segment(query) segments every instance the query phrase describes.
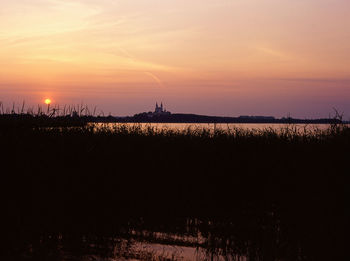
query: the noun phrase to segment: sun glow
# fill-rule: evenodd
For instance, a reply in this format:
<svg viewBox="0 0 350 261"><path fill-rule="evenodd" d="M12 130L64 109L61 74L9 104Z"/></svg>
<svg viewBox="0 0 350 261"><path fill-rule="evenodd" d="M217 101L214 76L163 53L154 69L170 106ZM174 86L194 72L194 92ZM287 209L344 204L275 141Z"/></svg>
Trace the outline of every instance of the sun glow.
<svg viewBox="0 0 350 261"><path fill-rule="evenodd" d="M50 105L52 101L50 101L52 100L48 98L47 99L46 98L44 102L46 103L44 104Z"/></svg>
<svg viewBox="0 0 350 261"><path fill-rule="evenodd" d="M77 104L83 101L119 116L138 113L155 100L162 100L182 110L203 114L215 114L235 116L242 114L263 114L283 117L289 111L293 116L310 117L327 116L334 106L344 110L346 117L350 117L349 89L350 75L350 21L346 10L350 10L350 1L340 0L327 1L323 0L293 1L255 0L212 0L174 1L144 0L132 1L94 0L32 0L12 1L0 0L0 84L1 102L10 104L24 100L28 106L42 105L46 107L61 104Z"/></svg>

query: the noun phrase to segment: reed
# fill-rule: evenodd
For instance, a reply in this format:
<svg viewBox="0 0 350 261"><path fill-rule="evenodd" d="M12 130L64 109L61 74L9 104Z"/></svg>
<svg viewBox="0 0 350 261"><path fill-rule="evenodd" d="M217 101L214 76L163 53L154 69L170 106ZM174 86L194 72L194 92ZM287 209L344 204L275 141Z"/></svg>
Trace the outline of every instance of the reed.
<svg viewBox="0 0 350 261"><path fill-rule="evenodd" d="M234 128L226 130L219 129L189 128L184 130L158 129L152 126L117 124L90 124L72 125L71 118L82 119L91 111L80 106L53 107L46 115L39 106L34 115L31 109L22 115L24 104L18 113L7 114L0 103L0 135L1 181L0 200L3 212L1 227L6 244L2 245L2 253L18 252L19 243L46 235L62 234L67 235L114 235L132 229L169 232L173 231L184 234L200 232L206 241L202 245L212 254L219 253L244 254L252 260L280 260L284 258L314 260L334 259L345 251L345 243L342 239L349 222L345 214L349 206L346 194L349 184L348 165L350 138L350 127L344 124L330 125L328 129L297 128L293 124L277 130L269 128L263 130ZM63 120L61 124L52 124L51 118ZM195 225L188 227L188 220L197 220Z"/></svg>

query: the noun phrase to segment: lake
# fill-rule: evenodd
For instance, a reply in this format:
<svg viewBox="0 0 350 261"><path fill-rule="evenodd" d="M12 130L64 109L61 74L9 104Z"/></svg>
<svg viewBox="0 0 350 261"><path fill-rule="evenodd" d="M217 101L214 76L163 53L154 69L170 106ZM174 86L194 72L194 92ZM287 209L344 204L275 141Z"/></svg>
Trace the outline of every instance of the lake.
<svg viewBox="0 0 350 261"><path fill-rule="evenodd" d="M23 260L33 261L41 260L56 261L54 260L77 261L107 261L130 260L136 261L147 260L151 261L156 260L162 261L173 260L191 261L202 260L217 260L215 261L237 260L246 261L248 253L243 254L245 250L241 249L242 253L231 251L223 248L210 246L214 242L209 242L207 238L202 237L199 232L198 236L188 235L178 235L170 233L164 233L148 231L130 231L130 234L125 237L116 236L112 237L92 237L87 235L76 237L68 237L60 235L44 237L35 245L31 244L28 248L28 252L24 254Z"/></svg>
<svg viewBox="0 0 350 261"><path fill-rule="evenodd" d="M257 131L269 130L273 130L280 131L278 130L289 128L301 133L317 130L326 130L331 125L327 124L273 124L253 123L249 124L245 123L219 124L221 123L89 123L99 127L108 127L112 128L118 126L136 127L140 127L145 130L151 128L158 131L167 130L176 130L180 131L189 130L200 130L204 129L215 130L221 130L228 131L238 129Z"/></svg>
<svg viewBox="0 0 350 261"><path fill-rule="evenodd" d="M194 261L200 260L233 261L265 260L269 255L270 251L277 252L279 247L274 241L278 235L278 231L264 232L264 238L269 241L272 247L261 249L261 241L257 238L240 238L232 231L239 232L230 222L217 222L205 220L193 219L186 219L182 224L177 221L170 222L164 227L165 223L153 224L151 231L145 227L131 228L125 230L121 229L119 234L115 234L110 236L76 235L51 234L41 236L40 240L35 242L31 242L25 247L26 251L22 255L22 260L34 261L41 260L54 261L58 260L71 261L107 261L128 260L139 261L143 260L152 261L166 261L171 260ZM216 226L224 226L226 231L218 230Z"/></svg>

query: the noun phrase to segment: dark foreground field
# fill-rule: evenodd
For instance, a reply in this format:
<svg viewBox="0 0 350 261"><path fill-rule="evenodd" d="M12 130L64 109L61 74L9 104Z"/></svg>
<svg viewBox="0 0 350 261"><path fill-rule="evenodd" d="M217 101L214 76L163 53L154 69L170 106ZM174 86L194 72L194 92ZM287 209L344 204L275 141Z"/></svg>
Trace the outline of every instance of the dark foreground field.
<svg viewBox="0 0 350 261"><path fill-rule="evenodd" d="M153 129L129 128L120 124L114 128L96 128L92 126L56 127L51 128L28 124L0 122L1 202L1 260L83 260L78 257L61 259L57 253L63 248L75 253L94 251L97 260L105 260L109 257L122 258L116 249L118 238L130 242L136 239L143 241L180 245L203 249L205 253L202 259L223 258L227 260L271 260L345 260L348 255L349 201L347 197L349 186L350 129L339 124L331 125L327 131L296 133L292 125L281 131L266 130L258 132L237 129L229 132L221 131L196 130L179 132L169 130L160 132ZM177 259L175 257L156 257L147 255L129 258L153 260ZM127 246L123 258L128 258ZM158 235L172 235L164 238Z"/></svg>

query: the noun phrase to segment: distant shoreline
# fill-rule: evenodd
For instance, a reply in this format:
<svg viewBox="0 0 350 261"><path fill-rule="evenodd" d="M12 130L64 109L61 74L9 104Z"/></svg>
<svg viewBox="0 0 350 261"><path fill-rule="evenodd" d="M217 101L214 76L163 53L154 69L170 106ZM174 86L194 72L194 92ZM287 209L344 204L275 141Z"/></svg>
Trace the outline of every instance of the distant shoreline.
<svg viewBox="0 0 350 261"><path fill-rule="evenodd" d="M211 116L191 114L172 114L162 115L143 113L125 117L107 116L77 115L79 114L71 114L58 116L42 114L38 115L28 114L4 114L0 115L0 125L8 125L25 126L29 125L46 126L82 126L91 123L157 123L170 124L174 123L195 124L349 124L349 121L343 121L339 118L303 119L289 118L278 118L262 116L251 116L229 117Z"/></svg>
<svg viewBox="0 0 350 261"><path fill-rule="evenodd" d="M328 124L343 123L338 119L328 119L324 118L318 119L299 119L288 117L290 118L282 118L278 119L271 116L249 116L231 117L211 116L191 114L180 114L158 115L154 115L150 116L146 113L141 113L133 116L119 117L107 116L109 117L99 117L92 121L101 122L107 122L130 123L196 123L229 124L234 123L257 124L323 124Z"/></svg>

